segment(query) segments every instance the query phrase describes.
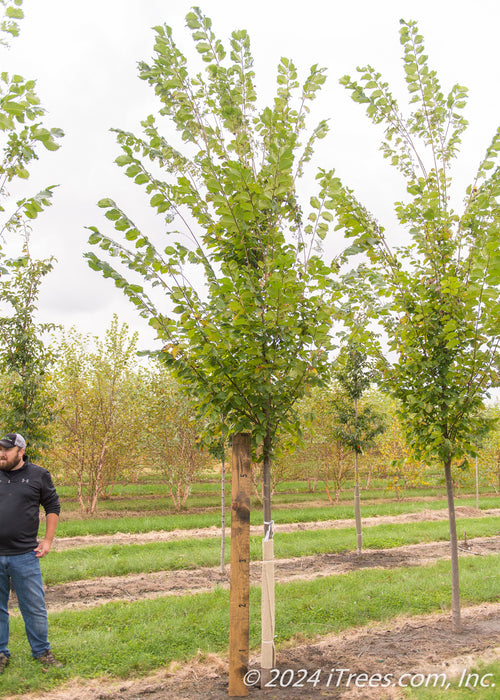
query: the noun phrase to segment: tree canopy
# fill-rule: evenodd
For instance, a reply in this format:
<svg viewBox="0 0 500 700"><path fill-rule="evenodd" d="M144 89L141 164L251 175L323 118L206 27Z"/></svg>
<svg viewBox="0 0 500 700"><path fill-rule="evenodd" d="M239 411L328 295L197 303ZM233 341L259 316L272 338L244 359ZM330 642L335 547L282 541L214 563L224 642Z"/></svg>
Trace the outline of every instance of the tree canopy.
<svg viewBox="0 0 500 700"><path fill-rule="evenodd" d="M483 402L490 388L498 383L500 328L500 257L498 253L500 177L500 128L496 133L465 195L462 213L453 208L451 171L467 122L463 115L468 90L457 84L446 95L424 52L424 44L415 22L400 22L405 76L411 110L407 118L379 73L369 65L360 69L358 82L347 75L341 81L356 102L364 105L372 122L383 126L382 153L405 178L408 200L394 203L396 214L407 243L395 241L357 199L352 190L344 186L335 200L339 226L354 241L345 255L365 253L369 262L358 267L358 275L366 286L366 295L351 299L353 313L362 306L385 330L391 360L386 367L386 384L399 402L399 410L411 445L417 457L439 460L444 466L448 493L454 587L454 627L460 628L458 600L458 566L453 498L452 465L477 452L477 434L485 428Z"/></svg>
<svg viewBox="0 0 500 700"><path fill-rule="evenodd" d="M104 258L88 252L89 265L112 279L151 322L164 346L160 357L174 369L187 391L197 396L200 411L214 431L222 416L233 432L251 431L256 443L266 442L268 456L278 430L295 430L299 424L293 408L308 384L320 382L328 365L329 334L336 292L331 276L332 266L324 262L317 249L332 224L332 192L338 182L331 172L319 171L317 193L303 206L298 185L311 158L315 142L328 132L325 120L311 130L306 127L310 104L325 81L324 70L314 65L301 86L294 62L283 57L278 66L276 94L272 105L258 110L249 37L245 31L233 31L228 50L213 33L210 20L195 7L186 18L206 72L193 74L167 26L156 27L155 57L151 64L139 63L140 76L152 86L161 102L160 117L146 117L141 136L117 130L122 152L116 162L148 194L150 205L164 218L166 239L156 244L109 197L99 202L123 242L92 227L90 242L104 250ZM172 144L173 138L162 135L164 117L177 130L183 146L181 151ZM120 261L129 270L127 278L109 258ZM164 292L159 304L147 289ZM165 296L171 304L166 312Z"/></svg>

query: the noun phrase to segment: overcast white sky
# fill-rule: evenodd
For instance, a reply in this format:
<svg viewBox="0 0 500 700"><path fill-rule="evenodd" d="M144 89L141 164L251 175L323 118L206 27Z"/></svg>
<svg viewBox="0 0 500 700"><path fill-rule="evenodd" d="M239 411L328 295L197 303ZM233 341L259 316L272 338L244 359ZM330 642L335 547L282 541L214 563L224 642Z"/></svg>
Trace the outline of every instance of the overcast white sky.
<svg viewBox="0 0 500 700"><path fill-rule="evenodd" d="M38 257L56 256L57 267L45 280L40 301L40 318L100 335L109 324L114 311L140 333L142 346L152 346L154 335L120 291L89 268L81 253L89 249L87 225L107 226L96 201L107 195L134 209L138 225L152 221L139 187L134 187L112 160L119 154L111 126L139 131L139 121L156 110L156 100L147 85L137 77L136 63L153 56L153 25L166 23L173 27L176 43L198 62L184 17L194 3L183 0L24 0L25 17L20 38L13 40L10 51L0 50L3 69L37 80L37 90L47 111L46 124L62 128L67 133L57 153L43 152L25 187L31 194L46 185L60 184L52 206L33 224L32 251ZM328 79L317 105L317 118L330 117L331 132L318 153L318 163L335 169L382 221L389 220L393 201L399 196L398 181L378 151L378 134L359 105L355 105L337 80L347 72L354 76L356 66L371 63L388 80L394 93L404 99L405 91L399 36L399 18L416 19L426 42L426 50L446 92L457 82L470 90L467 117L470 121L456 175L463 188L469 182L500 120L500 68L498 34L500 7L498 0L378 0L251 0L199 0L200 8L212 19L215 33L225 41L233 29L246 28L251 36L259 94L269 102L273 93L277 62L282 55L293 59L303 77L315 62L328 68Z"/></svg>

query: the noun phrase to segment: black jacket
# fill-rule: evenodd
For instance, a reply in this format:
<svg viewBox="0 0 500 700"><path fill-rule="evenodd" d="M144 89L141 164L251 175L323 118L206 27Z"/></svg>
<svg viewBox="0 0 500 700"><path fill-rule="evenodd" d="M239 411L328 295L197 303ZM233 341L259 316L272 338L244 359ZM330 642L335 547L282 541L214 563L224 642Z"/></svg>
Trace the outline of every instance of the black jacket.
<svg viewBox="0 0 500 700"><path fill-rule="evenodd" d="M36 548L39 523L40 505L44 508L46 514L53 513L60 515L60 502L49 472L40 466L31 463L25 456L22 468L8 472L0 471L0 555L24 554Z"/></svg>

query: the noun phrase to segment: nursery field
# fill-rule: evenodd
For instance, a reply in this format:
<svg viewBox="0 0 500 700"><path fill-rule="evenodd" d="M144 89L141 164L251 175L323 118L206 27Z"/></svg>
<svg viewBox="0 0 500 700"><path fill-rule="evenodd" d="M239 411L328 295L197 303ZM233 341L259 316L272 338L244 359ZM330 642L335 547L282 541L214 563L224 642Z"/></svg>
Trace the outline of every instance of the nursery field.
<svg viewBox="0 0 500 700"><path fill-rule="evenodd" d="M500 685L500 500L495 494L481 493L478 506L475 495L462 492L456 500L460 555L463 634L451 633L451 593L446 498L439 488L408 490L403 501L380 488L362 492L363 554L357 555L351 493L343 492L338 505L332 505L320 489L311 494L302 482L283 484L274 497L276 576L276 625L277 669L269 688L249 687L249 698L415 698L450 697L497 698ZM118 486L112 498L101 502L96 517L81 516L71 487L60 488L64 509L51 555L42 561L53 651L64 663L64 668L44 671L31 658L14 597L11 603L11 662L0 680L0 697L61 700L216 699L228 697L229 565L221 569L219 485L215 482L196 485L184 511L175 514L168 500L166 485L148 482ZM251 519L251 671L256 675L259 667L261 511L255 502ZM226 563L229 558L230 541L226 536Z"/></svg>

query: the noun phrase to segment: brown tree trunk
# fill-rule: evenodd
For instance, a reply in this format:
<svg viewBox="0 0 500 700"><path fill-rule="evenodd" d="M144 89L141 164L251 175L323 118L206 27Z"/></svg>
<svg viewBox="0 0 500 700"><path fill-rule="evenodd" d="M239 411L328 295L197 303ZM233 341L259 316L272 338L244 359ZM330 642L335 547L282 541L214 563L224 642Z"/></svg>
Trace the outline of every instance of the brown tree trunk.
<svg viewBox="0 0 500 700"><path fill-rule="evenodd" d="M81 478L79 478L77 487L78 495L78 501L80 505L82 511L86 510L83 493L83 482Z"/></svg>
<svg viewBox="0 0 500 700"><path fill-rule="evenodd" d="M182 493L182 499L181 503L182 507L184 507L186 503L190 493L190 485L189 483L186 485L184 485Z"/></svg>
<svg viewBox="0 0 500 700"><path fill-rule="evenodd" d="M333 503L333 499L332 499L329 487L328 478L328 472L329 471L325 470L325 474L324 476L326 493L330 503Z"/></svg>
<svg viewBox="0 0 500 700"><path fill-rule="evenodd" d="M452 628L454 632L459 633L462 631L460 603L459 573L458 548L453 487L453 481L451 471L451 458L444 463L448 506L450 539L451 561L452 585Z"/></svg>
<svg viewBox="0 0 500 700"><path fill-rule="evenodd" d="M362 551L362 523L361 518L360 495L359 482L358 459L358 453L355 449L355 474L354 497L354 505L356 529L357 553L359 556ZM357 418L358 414L357 410L357 399L354 400L355 418L355 423L357 427Z"/></svg>
<svg viewBox="0 0 500 700"><path fill-rule="evenodd" d="M357 463L358 457L357 452L355 452L355 474L354 497L355 520L356 526L356 532L357 552L358 556L362 551L362 542L363 538L362 533L361 506L360 508L360 495L359 484L358 467Z"/></svg>
<svg viewBox="0 0 500 700"><path fill-rule="evenodd" d="M220 563L220 570L222 574L225 569L225 531L226 527L225 510L225 465L224 444L223 447L223 451L221 459L221 540Z"/></svg>
<svg viewBox="0 0 500 700"><path fill-rule="evenodd" d="M230 618L229 641L229 696L248 696L248 688L243 681L248 670L249 654L249 594L250 584L249 580L250 566L250 492L251 470L251 442L250 435L241 433L233 435L232 450L231 544L230 583Z"/></svg>
<svg viewBox="0 0 500 700"><path fill-rule="evenodd" d="M178 499L177 495L172 486L171 484L169 488L169 489L172 501L174 505L174 510L175 508L176 512L180 511L180 503Z"/></svg>
<svg viewBox="0 0 500 700"><path fill-rule="evenodd" d="M263 443L263 503L264 525L263 558L261 600L261 687L271 680L271 669L275 667L274 631L275 627L274 604L274 575L273 546L274 528L271 518L271 438L267 434Z"/></svg>

